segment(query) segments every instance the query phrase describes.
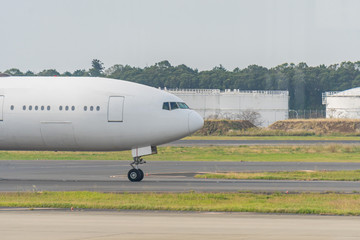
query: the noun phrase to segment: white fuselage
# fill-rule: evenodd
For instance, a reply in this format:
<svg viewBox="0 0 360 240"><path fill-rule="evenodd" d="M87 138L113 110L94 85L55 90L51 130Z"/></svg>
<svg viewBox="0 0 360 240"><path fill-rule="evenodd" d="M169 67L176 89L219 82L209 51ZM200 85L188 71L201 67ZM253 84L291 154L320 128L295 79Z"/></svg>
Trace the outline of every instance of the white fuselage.
<svg viewBox="0 0 360 240"><path fill-rule="evenodd" d="M102 78L80 77L0 77L0 150L50 150L81 151L110 151L127 150L150 146L154 146L170 142L184 137L201 128L204 120L194 111L190 109L178 109L169 111L163 109L163 102L184 102L179 98L161 90L143 85L120 80Z"/></svg>

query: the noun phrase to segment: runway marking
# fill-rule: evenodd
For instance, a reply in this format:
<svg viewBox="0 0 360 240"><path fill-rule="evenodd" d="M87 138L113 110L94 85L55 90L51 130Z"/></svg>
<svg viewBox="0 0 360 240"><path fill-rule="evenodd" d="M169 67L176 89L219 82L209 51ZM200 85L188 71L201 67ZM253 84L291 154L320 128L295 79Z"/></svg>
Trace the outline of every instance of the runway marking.
<svg viewBox="0 0 360 240"><path fill-rule="evenodd" d="M109 178L126 178L126 175L111 175L113 176L109 176Z"/></svg>

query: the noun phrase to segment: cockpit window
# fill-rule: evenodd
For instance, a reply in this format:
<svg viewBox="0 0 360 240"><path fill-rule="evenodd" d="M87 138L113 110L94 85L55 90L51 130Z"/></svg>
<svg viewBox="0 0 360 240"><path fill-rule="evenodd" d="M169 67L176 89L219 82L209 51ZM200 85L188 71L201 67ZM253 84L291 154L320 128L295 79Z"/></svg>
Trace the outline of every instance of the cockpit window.
<svg viewBox="0 0 360 240"><path fill-rule="evenodd" d="M161 109L166 110L170 110L169 103L170 102L164 102L163 104L163 108Z"/></svg>
<svg viewBox="0 0 360 240"><path fill-rule="evenodd" d="M182 102L178 102L179 107L182 109L189 109L189 107L187 106L188 105Z"/></svg>
<svg viewBox="0 0 360 240"><path fill-rule="evenodd" d="M163 108L161 109L166 110L184 109L189 109L188 105L187 105L183 102L164 102L163 104Z"/></svg>
<svg viewBox="0 0 360 240"><path fill-rule="evenodd" d="M170 102L171 111L172 110L174 110L179 108L178 104L175 102Z"/></svg>

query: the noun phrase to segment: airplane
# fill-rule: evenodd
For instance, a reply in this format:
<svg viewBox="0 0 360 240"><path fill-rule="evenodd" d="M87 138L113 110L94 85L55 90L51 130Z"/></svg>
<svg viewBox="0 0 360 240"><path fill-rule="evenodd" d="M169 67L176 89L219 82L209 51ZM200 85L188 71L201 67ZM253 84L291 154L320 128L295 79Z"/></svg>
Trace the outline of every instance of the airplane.
<svg viewBox="0 0 360 240"><path fill-rule="evenodd" d="M128 81L97 77L14 77L1 75L0 80L0 150L79 151L116 151L131 150L133 159L131 164L132 169L128 172L128 179L133 182L139 182L144 178L144 174L139 165L145 163L142 157L157 153L157 146L177 140L189 135L202 128L204 120L198 113L188 107L179 97L162 90Z"/></svg>

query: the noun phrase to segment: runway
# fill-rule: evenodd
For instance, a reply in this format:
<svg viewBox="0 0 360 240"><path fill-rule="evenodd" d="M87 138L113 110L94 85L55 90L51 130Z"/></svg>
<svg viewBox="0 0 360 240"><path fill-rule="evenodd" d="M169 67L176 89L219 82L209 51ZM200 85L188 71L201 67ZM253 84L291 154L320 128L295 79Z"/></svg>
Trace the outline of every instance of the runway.
<svg viewBox="0 0 360 240"><path fill-rule="evenodd" d="M354 140L179 140L162 146L229 146L252 145L307 145L311 145L338 144L342 145L343 144L355 145L359 145L360 141Z"/></svg>
<svg viewBox="0 0 360 240"><path fill-rule="evenodd" d="M264 214L232 213L193 213L138 211L124 211L120 212L98 211L73 212L61 210L39 210L29 211L9 209L0 209L0 231L2 240L22 239L33 240L51 239L56 240L91 239L95 240L130 239L160 240L171 239L195 239L222 240L249 239L257 240L264 239L274 240L303 239L325 240L338 239L360 239L360 217L328 216L282 215Z"/></svg>
<svg viewBox="0 0 360 240"><path fill-rule="evenodd" d="M111 192L186 192L190 191L205 192L229 192L248 191L271 192L278 191L301 192L325 192L329 191L349 193L360 190L359 182L311 181L279 181L257 180L223 180L197 179L193 177L196 173L221 171L270 171L303 170L345 170L360 169L360 163L326 163L262 162L175 162L152 161L141 167L146 175L143 181L134 183L128 181L126 175L130 167L128 161L81 161L69 160L65 161L49 160L13 160L9 161L0 161L0 191L5 192L38 191L88 191Z"/></svg>

